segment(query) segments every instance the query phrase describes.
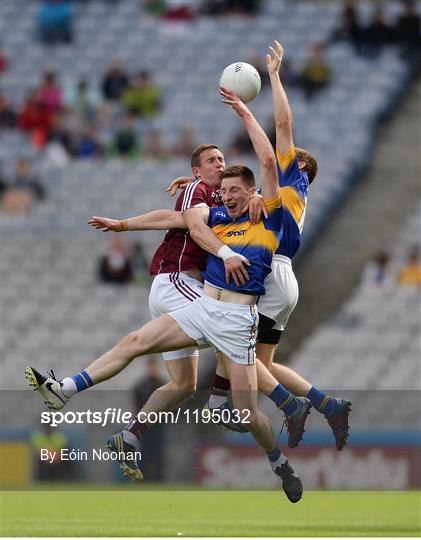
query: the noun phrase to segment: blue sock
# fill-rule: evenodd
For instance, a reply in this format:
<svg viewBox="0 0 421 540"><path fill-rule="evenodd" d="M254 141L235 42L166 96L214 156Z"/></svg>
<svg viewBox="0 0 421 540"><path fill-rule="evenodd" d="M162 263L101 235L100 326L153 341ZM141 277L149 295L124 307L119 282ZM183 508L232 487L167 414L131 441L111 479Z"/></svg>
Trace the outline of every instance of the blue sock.
<svg viewBox="0 0 421 540"><path fill-rule="evenodd" d="M294 396L279 383L268 397L275 403L277 407L282 409L287 416L291 416L296 411L298 406L294 399L290 399Z"/></svg>
<svg viewBox="0 0 421 540"><path fill-rule="evenodd" d="M77 392L79 392L88 388L94 385L94 384L88 373L85 371L81 371L83 372L78 373L74 376L72 378L75 383L77 388Z"/></svg>
<svg viewBox="0 0 421 540"><path fill-rule="evenodd" d="M312 386L309 392L306 397L309 399L314 408L320 412L326 417L332 416L335 412L336 406L335 408L336 402L314 386Z"/></svg>

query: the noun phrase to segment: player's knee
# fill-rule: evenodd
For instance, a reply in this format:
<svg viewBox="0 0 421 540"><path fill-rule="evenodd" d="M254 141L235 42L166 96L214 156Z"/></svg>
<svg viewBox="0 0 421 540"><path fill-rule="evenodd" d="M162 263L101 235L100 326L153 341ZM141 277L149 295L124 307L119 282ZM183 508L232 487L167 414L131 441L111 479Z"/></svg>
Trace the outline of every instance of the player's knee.
<svg viewBox="0 0 421 540"><path fill-rule="evenodd" d="M185 380L179 381L175 383L179 391L183 392L186 398L192 396L196 391L197 387L197 383L195 379L191 378L186 378Z"/></svg>
<svg viewBox="0 0 421 540"><path fill-rule="evenodd" d="M126 335L117 345L117 347L123 354L131 356L136 356L142 354L144 349L140 335L138 331L133 331Z"/></svg>

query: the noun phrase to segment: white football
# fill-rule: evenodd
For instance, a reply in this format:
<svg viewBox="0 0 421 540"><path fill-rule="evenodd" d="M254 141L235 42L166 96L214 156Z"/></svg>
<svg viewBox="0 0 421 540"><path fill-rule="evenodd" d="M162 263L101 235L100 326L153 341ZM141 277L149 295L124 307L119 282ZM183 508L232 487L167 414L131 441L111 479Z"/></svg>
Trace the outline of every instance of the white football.
<svg viewBox="0 0 421 540"><path fill-rule="evenodd" d="M261 80L258 71L250 64L243 62L237 62L227 66L223 71L220 78L219 85L233 92L245 103L252 101L259 94L261 87Z"/></svg>

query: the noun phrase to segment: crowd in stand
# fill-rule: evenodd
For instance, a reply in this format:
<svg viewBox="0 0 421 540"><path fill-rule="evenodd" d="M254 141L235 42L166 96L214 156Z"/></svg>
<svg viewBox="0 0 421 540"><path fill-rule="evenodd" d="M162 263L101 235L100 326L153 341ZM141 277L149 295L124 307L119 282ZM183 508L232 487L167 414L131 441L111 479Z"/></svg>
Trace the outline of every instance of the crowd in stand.
<svg viewBox="0 0 421 540"><path fill-rule="evenodd" d="M93 86L85 77L68 87L63 88L56 73L49 71L42 75L38 87L29 89L22 107L16 106L10 96L0 93L0 129L19 130L28 134L31 146L43 154L50 163L63 166L71 159L102 159L106 158L135 159L146 157L158 160L165 160L175 156L188 157L198 142L191 127L182 128L176 139L176 144L169 146L163 142L163 136L158 130L150 128L150 120L161 113L164 105L160 89L150 72L141 69L131 73L116 58L104 75L99 87ZM299 88L307 100L312 100L333 82L334 75L325 55L326 49L333 43L341 40L349 42L358 54L374 61L386 47L399 47L403 57L412 63L419 57L420 42L419 35L420 19L414 2L404 0L401 13L392 25L381 6L374 5L369 23L365 25L361 22L357 3L345 4L339 24L326 43L315 43L310 46L307 60L298 68L287 58L282 65L281 76L284 86ZM142 14L173 21L190 19L199 16L254 16L260 11L261 0L205 0L195 3L178 0L146 0L140 3ZM75 38L73 29L74 5L67 0L46 0L40 4L38 15L39 36L43 43L53 46L62 43L70 43ZM12 190L3 190L2 207L25 215L38 195L26 196L27 202L23 203L24 196L15 197ZM227 153L232 157L253 151L248 137L241 131L234 139ZM249 62L256 66L261 76L263 86L268 84L266 65L258 58L249 58ZM14 69L0 50L0 72ZM3 183L8 186L13 180L3 178Z"/></svg>
<svg viewBox="0 0 421 540"><path fill-rule="evenodd" d="M98 281L105 284L118 285L136 284L143 285L148 284L149 279L148 275L149 263L142 243L138 241L130 245L126 244L122 236L115 235L111 239L106 253L100 257L97 267L97 277Z"/></svg>
<svg viewBox="0 0 421 540"><path fill-rule="evenodd" d="M374 255L367 263L363 271L363 282L367 287L381 291L389 291L394 290L396 286L421 288L421 265L420 252L418 246L413 246L408 251L405 262L401 265L397 272L393 269L391 257L389 253L382 251Z"/></svg>

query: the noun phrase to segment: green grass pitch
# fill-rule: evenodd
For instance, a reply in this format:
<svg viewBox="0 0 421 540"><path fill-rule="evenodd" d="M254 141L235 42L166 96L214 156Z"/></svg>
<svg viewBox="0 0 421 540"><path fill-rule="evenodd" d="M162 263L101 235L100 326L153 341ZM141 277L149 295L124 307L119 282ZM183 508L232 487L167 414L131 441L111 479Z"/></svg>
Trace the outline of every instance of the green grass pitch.
<svg viewBox="0 0 421 540"><path fill-rule="evenodd" d="M210 536L419 536L421 532L420 504L421 492L307 492L302 500L296 505L289 503L282 492L272 491L157 491L150 488L138 488L121 491L111 487L102 491L86 491L88 486L80 487L81 491L72 490L3 491L1 503L2 536Z"/></svg>

